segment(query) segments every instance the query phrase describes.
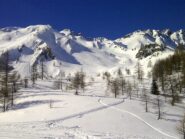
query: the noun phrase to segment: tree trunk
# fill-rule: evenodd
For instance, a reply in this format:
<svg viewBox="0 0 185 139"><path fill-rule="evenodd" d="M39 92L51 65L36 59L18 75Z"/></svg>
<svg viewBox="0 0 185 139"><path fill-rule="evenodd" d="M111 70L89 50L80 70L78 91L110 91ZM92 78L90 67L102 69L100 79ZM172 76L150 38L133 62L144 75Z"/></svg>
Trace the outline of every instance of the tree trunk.
<svg viewBox="0 0 185 139"><path fill-rule="evenodd" d="M115 89L115 99L117 96L117 91Z"/></svg>
<svg viewBox="0 0 185 139"><path fill-rule="evenodd" d="M9 56L8 51L5 55L5 97L8 97L8 68L9 60Z"/></svg>
<svg viewBox="0 0 185 139"><path fill-rule="evenodd" d="M12 85L12 97L11 106L15 105L14 104L14 87Z"/></svg>
<svg viewBox="0 0 185 139"><path fill-rule="evenodd" d="M122 86L122 95L124 95L123 90L123 83Z"/></svg>
<svg viewBox="0 0 185 139"><path fill-rule="evenodd" d="M157 102L158 100L158 121L161 117L160 106L160 100L158 98Z"/></svg>
<svg viewBox="0 0 185 139"><path fill-rule="evenodd" d="M4 95L4 100L3 104L4 102L3 107L3 112L7 111L6 110L6 97Z"/></svg>
<svg viewBox="0 0 185 139"><path fill-rule="evenodd" d="M145 111L148 112L147 101L148 100L145 101L146 105Z"/></svg>
<svg viewBox="0 0 185 139"><path fill-rule="evenodd" d="M41 76L43 77L41 77L43 81L44 75L44 65L42 60L42 66L41 64L42 68L41 66L42 70L41 73L42 71L41 75L42 74Z"/></svg>
<svg viewBox="0 0 185 139"><path fill-rule="evenodd" d="M63 84L61 79L60 84L60 88L62 92L63 90Z"/></svg>
<svg viewBox="0 0 185 139"><path fill-rule="evenodd" d="M131 101L131 92L129 92L130 99Z"/></svg>
<svg viewBox="0 0 185 139"><path fill-rule="evenodd" d="M78 95L78 91L76 89L75 95Z"/></svg>
<svg viewBox="0 0 185 139"><path fill-rule="evenodd" d="M175 98L174 91L172 85L171 86L172 98L171 104L173 107L175 102Z"/></svg>

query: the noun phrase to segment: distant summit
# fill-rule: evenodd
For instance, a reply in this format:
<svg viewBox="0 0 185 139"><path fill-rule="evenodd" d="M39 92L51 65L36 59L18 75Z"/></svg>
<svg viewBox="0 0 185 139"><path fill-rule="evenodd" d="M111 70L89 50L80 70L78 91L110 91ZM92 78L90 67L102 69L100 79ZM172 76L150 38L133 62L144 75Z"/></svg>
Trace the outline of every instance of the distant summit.
<svg viewBox="0 0 185 139"><path fill-rule="evenodd" d="M49 25L36 25L32 26L29 26L25 28L13 27L9 27L0 29L0 55L9 50L11 60L13 65L15 69L22 73L22 76L27 76L30 74L28 69L28 65L31 66L35 63L39 63L41 59L45 61L46 66L48 74L55 77L61 68L67 72L73 72L73 70L81 69L82 68L88 72L96 73L108 70L113 71L119 67L125 68L129 68L133 70L135 65L138 60L141 60L146 68L148 61L152 61L153 63L158 59L163 58L173 53L176 48L180 45L184 47L185 43L185 31L181 30L173 32L168 29L162 30L153 30L149 29L143 31L139 30L124 36L115 40L110 40L106 38L102 37L94 38L87 38L80 33L75 33L69 29L65 29L59 32L55 30Z"/></svg>

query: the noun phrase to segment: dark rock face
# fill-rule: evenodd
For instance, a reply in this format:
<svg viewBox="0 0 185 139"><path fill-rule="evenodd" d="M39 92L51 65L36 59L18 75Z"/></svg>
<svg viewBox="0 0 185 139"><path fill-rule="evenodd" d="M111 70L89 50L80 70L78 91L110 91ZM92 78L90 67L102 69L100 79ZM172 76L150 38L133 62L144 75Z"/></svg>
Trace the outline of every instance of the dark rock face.
<svg viewBox="0 0 185 139"><path fill-rule="evenodd" d="M145 45L141 47L136 55L136 58L140 59L145 58L151 55L155 52L159 51L163 51L164 49L164 47L157 44L147 44L149 45Z"/></svg>

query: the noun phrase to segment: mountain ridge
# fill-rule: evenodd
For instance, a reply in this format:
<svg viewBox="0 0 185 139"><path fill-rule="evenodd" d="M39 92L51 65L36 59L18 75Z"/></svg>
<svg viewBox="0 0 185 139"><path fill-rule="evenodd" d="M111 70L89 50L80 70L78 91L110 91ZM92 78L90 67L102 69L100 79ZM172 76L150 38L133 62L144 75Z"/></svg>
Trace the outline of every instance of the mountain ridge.
<svg viewBox="0 0 185 139"><path fill-rule="evenodd" d="M167 56L173 53L177 46L181 45L185 45L185 31L181 30L173 32L168 29L162 31L154 30L136 31L125 36L114 40L110 40L104 37L88 38L84 37L81 33L76 33L69 29L65 29L61 31L57 31L49 25L34 25L23 28L16 27L4 28L0 29L0 55L9 50L11 59L13 61L13 65L15 69L21 72L25 72L27 63L31 66L35 63L39 63L40 59L44 59L47 68L48 74L53 74L50 76L56 76L60 69L67 70L71 69L75 70L79 70L81 68L85 69L86 71L95 73L100 72L107 70L114 71L117 67L133 69L135 64L139 60L142 62L144 67L147 67L146 64L150 59L154 64L156 60ZM62 65L56 67L54 63L62 63ZM89 67L97 67L94 71ZM27 75L22 75L27 76L31 73L27 73Z"/></svg>

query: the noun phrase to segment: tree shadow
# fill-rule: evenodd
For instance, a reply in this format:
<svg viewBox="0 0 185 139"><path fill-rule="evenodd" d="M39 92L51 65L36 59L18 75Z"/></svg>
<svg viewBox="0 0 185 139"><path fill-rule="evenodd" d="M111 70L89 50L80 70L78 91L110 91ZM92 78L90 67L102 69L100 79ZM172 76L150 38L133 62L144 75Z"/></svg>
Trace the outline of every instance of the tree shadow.
<svg viewBox="0 0 185 139"><path fill-rule="evenodd" d="M15 97L21 99L32 97L43 96L61 96L63 94L53 93L45 94L41 93L37 93L35 94L30 94L29 96L29 94L18 96Z"/></svg>
<svg viewBox="0 0 185 139"><path fill-rule="evenodd" d="M93 97L96 98L113 98L109 96L104 96L91 94L78 94L78 96ZM116 99L120 99L122 98L118 98Z"/></svg>
<svg viewBox="0 0 185 139"><path fill-rule="evenodd" d="M162 117L161 119L167 121L176 122L180 122L182 120L180 120L169 118Z"/></svg>
<svg viewBox="0 0 185 139"><path fill-rule="evenodd" d="M25 109L31 107L37 106L38 105L49 104L50 102L50 100L34 100L32 101L28 101L19 103L14 105L12 109L15 110ZM52 102L60 102L62 101L56 100L52 100Z"/></svg>
<svg viewBox="0 0 185 139"><path fill-rule="evenodd" d="M121 101L107 105L108 106L101 106L96 108L92 108L92 109L77 113L58 119L49 121L51 122L55 122L68 120L76 117L82 118L81 117L87 114L93 113L104 109L108 108L112 106L118 105L124 102L124 100Z"/></svg>
<svg viewBox="0 0 185 139"><path fill-rule="evenodd" d="M182 120L183 116L182 115L169 113L163 111L162 113L161 111L161 119L167 121L175 122L179 122L181 118ZM154 111L156 112L149 110L148 113L150 113L154 115L158 115L158 112Z"/></svg>
<svg viewBox="0 0 185 139"><path fill-rule="evenodd" d="M176 114L172 113L174 114L170 113L164 112L164 116L165 115L173 117L177 117L182 119L183 117L183 115L178 114Z"/></svg>
<svg viewBox="0 0 185 139"><path fill-rule="evenodd" d="M175 106L184 110L185 110L185 106L180 105L176 103L175 102Z"/></svg>

